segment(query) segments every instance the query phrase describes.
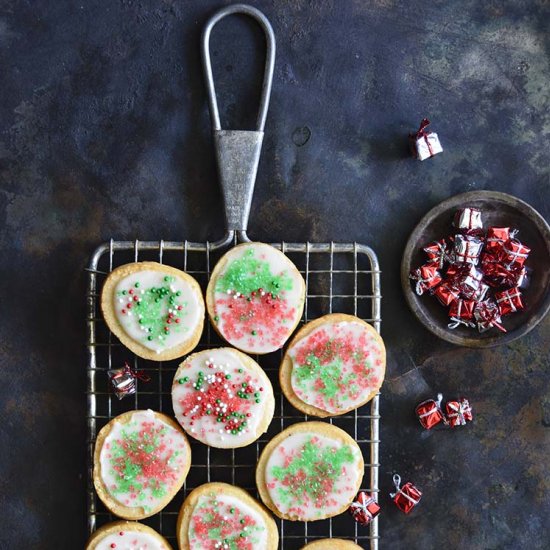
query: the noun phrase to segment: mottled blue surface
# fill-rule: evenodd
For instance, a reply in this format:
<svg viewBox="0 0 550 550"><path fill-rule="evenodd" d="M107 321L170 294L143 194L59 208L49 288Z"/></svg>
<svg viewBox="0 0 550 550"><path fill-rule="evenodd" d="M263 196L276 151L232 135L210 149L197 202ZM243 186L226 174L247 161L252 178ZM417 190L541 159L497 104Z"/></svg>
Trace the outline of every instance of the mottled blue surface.
<svg viewBox="0 0 550 550"><path fill-rule="evenodd" d="M548 465L550 417L549 370L550 318L519 342L489 351L461 349L437 340L417 323L404 304L399 282L400 257L408 235L422 215L441 200L465 190L490 189L512 193L535 206L547 220L550 216L549 191L549 3L543 0L521 1L278 0L253 2L271 19L279 42L271 105L250 224L250 236L262 240L358 241L370 244L379 254L383 271L383 332L390 354L382 407L381 484L387 493L394 469L425 491L421 508L403 517L386 499L380 522L382 548L463 548L498 549L544 548L550 538ZM0 548L82 548L85 538L85 436L84 267L94 247L107 239L218 239L223 233L223 219L199 57L199 33L208 15L225 1L8 1L0 3L0 171L2 317L0 328L3 379L0 385ZM257 99L261 34L239 18L221 23L213 35L213 57L225 125L253 125ZM458 432L421 432L412 414L415 403L438 392L468 395L476 411L476 423ZM422 164L408 158L406 135L427 115L444 144L444 153Z"/></svg>

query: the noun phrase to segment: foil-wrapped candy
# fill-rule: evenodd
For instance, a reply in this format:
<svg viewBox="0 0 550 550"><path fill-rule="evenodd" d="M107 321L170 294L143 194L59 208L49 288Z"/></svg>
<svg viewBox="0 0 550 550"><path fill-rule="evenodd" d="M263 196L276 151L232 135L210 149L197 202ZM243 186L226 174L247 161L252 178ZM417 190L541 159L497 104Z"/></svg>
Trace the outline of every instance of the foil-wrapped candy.
<svg viewBox="0 0 550 550"><path fill-rule="evenodd" d="M436 287L432 292L443 306L448 306L455 300L459 299L460 293L458 289L448 282L443 282Z"/></svg>
<svg viewBox="0 0 550 550"><path fill-rule="evenodd" d="M461 325L474 328L476 326L473 321L475 308L477 304L476 300L457 299L451 303L449 311L450 322L447 328L454 329Z"/></svg>
<svg viewBox="0 0 550 550"><path fill-rule="evenodd" d="M349 511L353 518L360 524L365 526L371 523L374 518L380 513L380 507L373 496L366 492L362 491L358 493L356 499L350 504Z"/></svg>
<svg viewBox="0 0 550 550"><path fill-rule="evenodd" d="M453 224L455 228L463 230L473 230L482 229L483 227L481 215L481 211L476 208L467 207L461 209L456 212L454 217Z"/></svg>
<svg viewBox="0 0 550 550"><path fill-rule="evenodd" d="M461 397L456 401L450 401L446 403L446 414L450 427L465 425L473 420L472 410L468 399Z"/></svg>
<svg viewBox="0 0 550 550"><path fill-rule="evenodd" d="M410 513L415 506L420 502L422 496L422 492L410 482L405 483L401 488L401 478L397 473L393 477L393 481L395 488L395 492L390 493L390 496L399 509L406 514Z"/></svg>
<svg viewBox="0 0 550 550"><path fill-rule="evenodd" d="M484 332L494 327L497 328L503 332L507 332L501 323L501 318L499 306L491 299L487 299L478 303L474 311L474 317L477 323L479 332Z"/></svg>
<svg viewBox="0 0 550 550"><path fill-rule="evenodd" d="M453 258L453 261L457 263L468 263L474 265L478 264L484 242L478 237L471 235L456 234L455 239Z"/></svg>
<svg viewBox="0 0 550 550"><path fill-rule="evenodd" d="M516 312L523 309L522 294L518 288L511 288L513 289L504 290L500 292L495 292L494 297L499 309L501 316Z"/></svg>
<svg viewBox="0 0 550 550"><path fill-rule="evenodd" d="M416 281L416 294L421 295L427 290L429 290L435 287L441 282L442 278L435 264L429 263L411 271L410 278Z"/></svg>
<svg viewBox="0 0 550 550"><path fill-rule="evenodd" d="M413 134L409 134L409 139L412 155L416 158L422 161L435 155L443 151L441 144L438 137L437 133L426 131L427 126L431 123L427 118L422 120L418 131Z"/></svg>
<svg viewBox="0 0 550 550"><path fill-rule="evenodd" d="M416 406L415 413L420 423L425 429L429 430L441 422L447 423L441 407L443 397L441 393L437 395L437 400L431 399L424 401Z"/></svg>
<svg viewBox="0 0 550 550"><path fill-rule="evenodd" d="M522 267L530 252L530 248L522 244L521 242L514 238L511 238L502 244L498 254L498 258L504 265L508 269L518 268Z"/></svg>
<svg viewBox="0 0 550 550"><path fill-rule="evenodd" d="M517 230L513 230L511 231L509 227L490 227L487 232L485 251L494 253L497 252L501 247L510 237L514 237L517 233Z"/></svg>
<svg viewBox="0 0 550 550"><path fill-rule="evenodd" d="M145 382L150 381L150 377L142 372L134 370L130 367L128 363L125 363L123 367L109 370L107 372L110 381L117 397L120 400L127 396L135 394L136 390L136 385L135 380L139 379Z"/></svg>
<svg viewBox="0 0 550 550"><path fill-rule="evenodd" d="M448 261L449 253L445 239L440 239L442 240L435 241L431 243L427 246L423 248L424 252L427 254L429 263L435 263L441 271L443 267L445 262Z"/></svg>

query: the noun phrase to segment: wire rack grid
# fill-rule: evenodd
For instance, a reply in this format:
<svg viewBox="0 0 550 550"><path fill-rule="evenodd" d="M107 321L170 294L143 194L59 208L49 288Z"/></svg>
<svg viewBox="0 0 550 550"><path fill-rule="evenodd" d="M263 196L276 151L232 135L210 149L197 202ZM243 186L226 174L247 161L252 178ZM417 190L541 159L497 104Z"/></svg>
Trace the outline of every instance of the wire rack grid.
<svg viewBox="0 0 550 550"><path fill-rule="evenodd" d="M180 360L161 362L146 361L134 356L110 333L101 315L98 303L102 284L109 272L120 265L134 261L157 261L183 270L195 277L204 291L210 276L210 271L229 244L227 240L214 243L147 241L111 241L100 246L93 255L88 268L87 305L88 358L87 377L88 471L87 504L89 533L115 518L103 505L95 493L92 476L94 443L98 431L114 417L129 410L149 408L172 415L171 390L172 380ZM327 313L337 312L354 314L372 324L379 333L381 322L380 270L377 257L370 247L361 244L323 243L282 243L272 244L285 253L297 266L306 281L306 300L301 324ZM278 369L283 352L276 352L256 358L273 383L276 402L275 414L267 433L250 446L234 450L210 448L190 438L192 453L192 465L184 487L164 510L143 522L161 533L176 548L176 522L180 507L189 491L206 482L223 481L239 486L258 498L254 480L255 467L262 448L272 437L292 424L309 419L285 400L278 383ZM334 518L310 523L277 520L279 529L281 550L297 550L306 543L323 538L341 538L354 540L363 547L377 550L379 538L377 518L367 527L360 526L345 513ZM327 420L348 432L358 443L365 459L365 475L362 486L377 498L378 493L379 411L379 394L371 402L352 413ZM122 365L126 360L151 377L148 383L137 381L136 394L119 401L110 390L107 370ZM226 345L207 322L198 350Z"/></svg>

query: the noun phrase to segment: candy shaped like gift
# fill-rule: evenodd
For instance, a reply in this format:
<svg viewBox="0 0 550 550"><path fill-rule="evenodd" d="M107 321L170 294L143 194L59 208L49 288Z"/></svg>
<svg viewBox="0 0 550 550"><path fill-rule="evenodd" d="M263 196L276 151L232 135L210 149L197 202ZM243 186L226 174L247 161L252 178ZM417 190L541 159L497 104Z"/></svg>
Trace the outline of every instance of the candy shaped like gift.
<svg viewBox="0 0 550 550"><path fill-rule="evenodd" d="M522 296L518 288L514 288L499 292L495 292L495 300L498 306L500 313L502 316L519 311L521 309L523 309Z"/></svg>
<svg viewBox="0 0 550 550"><path fill-rule="evenodd" d="M455 401L450 401L446 403L446 414L450 427L453 427L465 425L473 420L472 410L468 399L461 397Z"/></svg>
<svg viewBox="0 0 550 550"><path fill-rule="evenodd" d="M443 279L437 269L437 264L429 263L421 267L412 271L409 277L413 280L417 281L416 286L416 294L421 295L427 290L429 290L437 286Z"/></svg>
<svg viewBox="0 0 550 550"><path fill-rule="evenodd" d="M110 381L116 396L120 400L127 396L135 394L136 390L136 385L135 380L139 379L145 382L150 381L150 377L142 372L133 370L126 362L123 367L109 370L107 372Z"/></svg>
<svg viewBox="0 0 550 550"><path fill-rule="evenodd" d="M481 215L481 211L476 208L469 207L458 210L455 214L453 222L454 227L460 230L465 230L465 231L482 229L483 227Z"/></svg>
<svg viewBox="0 0 550 550"><path fill-rule="evenodd" d="M360 525L369 525L375 517L380 513L380 507L373 496L366 492L362 491L358 493L356 499L350 504L349 511L352 516Z"/></svg>
<svg viewBox="0 0 550 550"><path fill-rule="evenodd" d="M441 407L443 397L440 392L437 396L437 401L432 399L424 401L418 405L415 410L415 413L421 425L428 430L442 422L447 423Z"/></svg>
<svg viewBox="0 0 550 550"><path fill-rule="evenodd" d="M398 474L394 474L393 479L395 488L395 492L389 494L396 505L402 512L406 514L410 513L415 506L420 502L422 496L422 492L410 482L405 483L401 488L401 478Z"/></svg>
<svg viewBox="0 0 550 550"><path fill-rule="evenodd" d="M412 154L414 157L422 161L435 155L443 151L441 144L438 137L437 133L425 130L430 123L429 119L422 119L418 132L409 134L409 141Z"/></svg>

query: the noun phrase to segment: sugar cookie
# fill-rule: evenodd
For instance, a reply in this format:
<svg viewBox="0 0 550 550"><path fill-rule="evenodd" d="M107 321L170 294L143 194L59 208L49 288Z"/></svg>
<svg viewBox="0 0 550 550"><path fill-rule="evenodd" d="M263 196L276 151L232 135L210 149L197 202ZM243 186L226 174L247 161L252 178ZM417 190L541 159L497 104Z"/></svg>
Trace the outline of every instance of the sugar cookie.
<svg viewBox="0 0 550 550"><path fill-rule="evenodd" d="M355 316L335 313L324 316L308 323L300 329L289 344L280 367L279 375L282 391L293 406L306 414L321 417L340 415L360 407L369 401L377 394L384 379L386 360L386 354L383 340L373 327Z"/></svg>
<svg viewBox="0 0 550 550"><path fill-rule="evenodd" d="M232 248L219 260L213 272L207 289L206 298L209 317L218 333L233 346L245 352L257 354L265 354L281 348L293 332L301 317L305 299L305 283L299 271L286 255L269 245L261 243L245 243Z"/></svg>
<svg viewBox="0 0 550 550"><path fill-rule="evenodd" d="M250 550L277 550L279 537L275 522L269 513L245 491L237 487L224 483L207 483L193 490L185 500L179 514L177 525L177 537L180 550L215 550L219 549Z"/></svg>
<svg viewBox="0 0 550 550"><path fill-rule="evenodd" d="M200 339L204 325L205 307L201 289L193 277L180 270L154 262L137 262L118 267L110 273L103 287L101 297L101 308L108 327L126 347L142 358L158 361L168 360L180 357L194 349Z"/></svg>
<svg viewBox="0 0 550 550"><path fill-rule="evenodd" d="M121 414L104 426L98 434L95 446L93 478L96 491L99 497L108 509L114 514L125 519L142 519L157 513L169 503L183 484L189 470L191 461L191 450L184 432L176 422L164 414L149 410L143 411L138 410Z"/></svg>
<svg viewBox="0 0 550 550"><path fill-rule="evenodd" d="M274 399L272 386L266 374L254 360L240 351L230 348L218 348L198 352L186 358L176 372L172 388L172 400L175 416L188 435L212 447L225 448L235 448L249 445L267 430L274 414Z"/></svg>
<svg viewBox="0 0 550 550"><path fill-rule="evenodd" d="M150 550L172 550L172 548L165 538L149 527L138 522L122 521L118 521L104 525L95 531L91 536L86 546L86 550L141 550L145 549Z"/></svg>
<svg viewBox="0 0 550 550"><path fill-rule="evenodd" d="M346 510L358 492L363 477L364 463L359 446L347 433L333 425L321 422L303 422L291 426L272 439L263 450L256 469L256 482L260 496L265 505L281 518L302 521L313 521L335 516Z"/></svg>

